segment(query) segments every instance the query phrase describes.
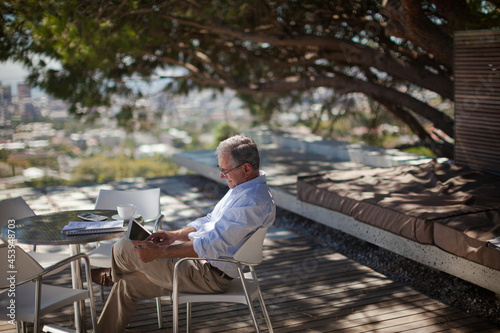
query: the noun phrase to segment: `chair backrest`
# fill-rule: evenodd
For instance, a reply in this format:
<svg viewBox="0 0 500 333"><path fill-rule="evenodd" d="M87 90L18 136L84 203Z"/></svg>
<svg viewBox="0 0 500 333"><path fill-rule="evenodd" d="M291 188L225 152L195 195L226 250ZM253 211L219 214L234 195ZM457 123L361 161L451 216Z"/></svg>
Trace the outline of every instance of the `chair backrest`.
<svg viewBox="0 0 500 333"><path fill-rule="evenodd" d="M151 188L153 189L135 190L107 190L101 189L95 204L95 209L111 209L115 210L119 204L126 204L130 203L135 205L137 208L137 212L146 220L154 218L161 214L160 201L160 188Z"/></svg>
<svg viewBox="0 0 500 333"><path fill-rule="evenodd" d="M34 259L18 246L13 247L9 246L0 247L0 259L2 263L2 267L0 270L0 289L9 288L11 283L11 282L17 284L28 280L36 276L44 271L43 267Z"/></svg>
<svg viewBox="0 0 500 333"><path fill-rule="evenodd" d="M24 200L22 197L13 198L0 201L0 228L8 224L8 220L13 219L18 220L27 217L37 215L33 211Z"/></svg>
<svg viewBox="0 0 500 333"><path fill-rule="evenodd" d="M262 252L263 244L267 230L267 228L258 228L254 233L238 250L235 254L233 258L239 261L255 264L260 264L263 259Z"/></svg>

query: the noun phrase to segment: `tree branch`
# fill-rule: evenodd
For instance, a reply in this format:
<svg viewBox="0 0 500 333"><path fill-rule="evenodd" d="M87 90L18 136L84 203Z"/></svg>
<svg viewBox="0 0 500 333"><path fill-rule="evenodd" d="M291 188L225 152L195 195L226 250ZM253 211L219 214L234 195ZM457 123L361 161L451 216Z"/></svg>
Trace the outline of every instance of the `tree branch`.
<svg viewBox="0 0 500 333"><path fill-rule="evenodd" d="M421 6L421 1L417 0L388 0L384 7L385 13L389 18L386 27L386 31L387 35L405 39L426 50L440 62L449 68L453 67L453 57L452 53L453 47L453 42L451 37L439 28L437 24L432 23L424 13Z"/></svg>
<svg viewBox="0 0 500 333"><path fill-rule="evenodd" d="M293 90L304 91L314 88L321 87L328 87L340 90L342 94L356 92L360 92L377 100L381 99L390 100L392 104L410 109L433 123L450 137L454 138L453 120L441 112L422 102L410 95L402 93L394 89L389 88L372 83L345 76L325 77L290 77L286 79L277 81L268 81L264 83L257 83L245 85L239 84L233 81L227 81L221 82L208 77L192 76L186 78L203 85L211 85L222 88L226 87L241 93L248 94L265 93L263 94L276 93L285 93Z"/></svg>
<svg viewBox="0 0 500 333"><path fill-rule="evenodd" d="M243 32L232 28L222 26L215 23L209 25L171 15L162 15L167 19L174 19L180 23L215 34L222 35L232 38L251 41L257 43L268 43L276 46L285 47L294 47L303 50L308 50L320 52L336 62L343 65L373 67L386 72L398 79L403 80L410 81L423 88L436 92L445 98L453 99L453 86L451 80L447 77L441 74L434 74L423 67L414 64L410 65L398 59L387 53L383 53L373 48L339 38L331 38L307 35L299 35L292 36L281 34Z"/></svg>

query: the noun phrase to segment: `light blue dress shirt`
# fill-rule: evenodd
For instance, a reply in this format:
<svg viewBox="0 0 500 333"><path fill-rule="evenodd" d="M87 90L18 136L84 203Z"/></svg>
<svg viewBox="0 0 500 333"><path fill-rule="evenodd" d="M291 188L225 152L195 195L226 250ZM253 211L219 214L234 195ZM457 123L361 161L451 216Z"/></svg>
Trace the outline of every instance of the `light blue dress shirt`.
<svg viewBox="0 0 500 333"><path fill-rule="evenodd" d="M260 170L260 176L251 180L238 185L228 191L224 197L219 201L211 213L188 224L197 230L188 235L193 242L194 249L198 256L204 258L217 258L221 256L232 257L245 241L259 228L263 227L267 228L274 223L276 212L275 204L266 181L265 173ZM213 261L212 264L233 278L237 276L237 270L234 264L225 262Z"/></svg>

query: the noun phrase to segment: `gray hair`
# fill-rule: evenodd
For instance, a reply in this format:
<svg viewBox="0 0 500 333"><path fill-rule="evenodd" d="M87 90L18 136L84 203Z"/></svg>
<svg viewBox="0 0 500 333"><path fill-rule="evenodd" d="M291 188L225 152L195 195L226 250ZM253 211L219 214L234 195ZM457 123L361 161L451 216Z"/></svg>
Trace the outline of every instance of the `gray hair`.
<svg viewBox="0 0 500 333"><path fill-rule="evenodd" d="M250 163L254 170L259 170L260 164L260 159L258 149L255 141L251 138L242 134L238 134L230 137L224 141L220 142L216 150L217 157L222 154L229 153L231 163L235 166L245 163Z"/></svg>

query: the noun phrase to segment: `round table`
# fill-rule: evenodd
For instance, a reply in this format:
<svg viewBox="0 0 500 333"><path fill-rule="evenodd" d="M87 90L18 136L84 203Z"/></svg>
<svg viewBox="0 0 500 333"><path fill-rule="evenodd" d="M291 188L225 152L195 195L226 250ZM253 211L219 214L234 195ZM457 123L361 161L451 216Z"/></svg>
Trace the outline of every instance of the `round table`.
<svg viewBox="0 0 500 333"><path fill-rule="evenodd" d="M70 245L71 256L80 252L80 245L87 243L100 241L120 237L125 235L126 231L103 233L92 233L81 235L73 235L69 236L61 232L62 228L71 221L84 221L77 215L86 212L91 212L95 214L107 216L109 221L117 213L116 210L72 210L40 215L36 215L17 220L10 222L1 229L1 233L11 239L13 231L17 243L32 245ZM84 320L82 317L85 312L83 301L79 304L75 304L75 325L78 331L84 331ZM73 287L82 289L81 266L73 262L71 266ZM124 225L128 224L127 220Z"/></svg>
<svg viewBox="0 0 500 333"><path fill-rule="evenodd" d="M112 216L116 214L116 210L73 210L71 211L64 211L41 215L36 215L17 220L12 224L4 226L1 231L5 236L9 234L8 228L13 229L17 242L30 245L69 245L82 244L120 237L124 235L125 231L109 233L94 233L82 235L66 235L61 232L62 228L71 221L84 221L77 216L85 212L91 212L95 214L107 216L110 221Z"/></svg>

